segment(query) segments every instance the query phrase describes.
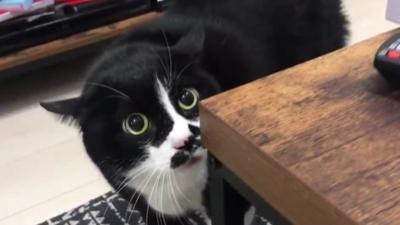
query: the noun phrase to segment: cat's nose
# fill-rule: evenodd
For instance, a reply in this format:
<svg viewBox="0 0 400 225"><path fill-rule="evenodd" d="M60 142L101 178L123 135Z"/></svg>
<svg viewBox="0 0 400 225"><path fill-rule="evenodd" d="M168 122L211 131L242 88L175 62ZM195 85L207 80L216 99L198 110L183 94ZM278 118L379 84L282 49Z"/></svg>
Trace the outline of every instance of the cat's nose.
<svg viewBox="0 0 400 225"><path fill-rule="evenodd" d="M186 144L186 143L189 139L189 137L184 137L186 138L182 138L175 141L173 145L174 148L182 150Z"/></svg>

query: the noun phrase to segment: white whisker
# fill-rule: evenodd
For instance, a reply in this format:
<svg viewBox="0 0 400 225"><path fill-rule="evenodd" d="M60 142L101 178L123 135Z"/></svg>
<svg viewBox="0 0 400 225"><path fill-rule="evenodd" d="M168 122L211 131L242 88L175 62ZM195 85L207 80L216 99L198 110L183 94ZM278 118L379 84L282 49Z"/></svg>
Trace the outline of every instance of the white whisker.
<svg viewBox="0 0 400 225"><path fill-rule="evenodd" d="M176 210L177 214L177 217L179 221L182 225L184 225L184 224L180 218L178 211L179 210L182 212L180 213L184 213L184 211L180 205L177 199L173 188L172 181L170 173L169 174L169 184L172 196L172 204L173 202L178 209ZM187 220L186 216L182 215L184 216L182 216L186 223L187 222L189 224L191 223Z"/></svg>
<svg viewBox="0 0 400 225"><path fill-rule="evenodd" d="M150 181L153 177L153 176L156 172L156 170L153 170L152 174L143 182L141 182L145 184L136 189L135 193L138 192L139 192L139 194L135 201L134 205L133 205L132 209L135 209L136 205L142 194L139 189L140 187L140 189L145 188L146 188ZM133 213L132 211L129 216L127 222L128 220L128 224L129 222ZM132 201L135 194L131 197L131 198L129 202L130 203Z"/></svg>
<svg viewBox="0 0 400 225"><path fill-rule="evenodd" d="M160 64L161 64L165 74L164 79L165 84L169 83L168 82L168 75L169 73L166 65L165 64L164 60L162 58L159 53L157 53L152 47L151 50L153 53L154 54L157 56L160 62Z"/></svg>
<svg viewBox="0 0 400 225"><path fill-rule="evenodd" d="M150 195L148 201L148 202L152 201L152 199L154 191L156 188L158 184L160 178L162 174L162 172L161 170L156 178L156 181L154 182L153 187L150 193ZM158 216L158 212L156 210L158 209L155 209L156 217L157 221L157 225L159 220ZM147 208L146 215L146 225L147 223L147 219L149 208L149 203ZM157 202L157 198L154 200ZM157 203L155 204L157 205Z"/></svg>
<svg viewBox="0 0 400 225"><path fill-rule="evenodd" d="M107 85L102 84L93 82L86 82L85 85L90 85L99 87L107 89L119 94L124 97L129 98L127 99L131 100L130 96L114 88Z"/></svg>
<svg viewBox="0 0 400 225"><path fill-rule="evenodd" d="M139 194L136 199L134 203L132 208L135 209L136 206L139 200L143 193L140 190L146 189L148 185L151 180L156 173L157 171L157 169L153 169L153 172L148 176L146 180L145 180L134 189L136 189L135 193L139 192ZM135 195L135 194L130 198L129 203L130 204L133 199ZM133 212L129 215L128 221L127 219L128 223L129 223L131 217ZM161 167L169 164L167 163L163 164L158 165ZM154 166L155 165L150 165L152 166L146 166L146 168L150 168Z"/></svg>
<svg viewBox="0 0 400 225"><path fill-rule="evenodd" d="M122 189L123 189L132 181L137 177L147 171L145 170L149 168L144 167L137 171L136 174L132 177L128 177L128 176L124 178L124 179L117 188L116 190L116 194L119 194ZM104 218L109 209L110 205L109 204L104 212L103 216Z"/></svg>
<svg viewBox="0 0 400 225"><path fill-rule="evenodd" d="M183 73L194 64L195 61L191 61L193 62L190 62L183 67L179 73L178 72L175 78L176 81L178 81Z"/></svg>
<svg viewBox="0 0 400 225"><path fill-rule="evenodd" d="M160 216L161 225L165 224L165 221L163 207L163 197L164 199L163 191L164 193L163 185L165 174L165 172L163 171L161 172L162 176L160 178L159 183L157 183L157 192L158 196L157 199L159 199L160 207L159 206L161 213L159 214Z"/></svg>
<svg viewBox="0 0 400 225"><path fill-rule="evenodd" d="M117 188L116 191L117 194L124 188L132 181L140 175L144 173L146 169L148 169L151 167L144 167L146 166L142 167L136 171L135 172L133 175L134 176L126 176L125 178L120 184Z"/></svg>
<svg viewBox="0 0 400 225"><path fill-rule="evenodd" d="M152 47L151 50L158 58L160 62L160 63L162 66L165 73L168 74L168 71L167 66L166 66L164 61L158 52L156 52Z"/></svg>
<svg viewBox="0 0 400 225"><path fill-rule="evenodd" d="M187 197L183 192L179 186L174 173L172 173L173 183L178 191L178 193L179 191L181 195L189 204L190 205L194 203L189 199Z"/></svg>
<svg viewBox="0 0 400 225"><path fill-rule="evenodd" d="M159 197L159 190L158 186L159 180L158 178L157 181L155 185L155 197L157 208L155 211L156 215L157 225L160 225L161 215L162 214L158 212L158 203L161 201L158 201ZM162 173L160 170L160 177L162 174ZM159 178L161 179L161 177Z"/></svg>
<svg viewBox="0 0 400 225"><path fill-rule="evenodd" d="M172 66L173 66L171 50L167 37L164 31L162 30L163 37L168 51L169 61L169 74L168 74L170 79L169 80L168 86L171 87L172 83L172 78L171 80L172 72Z"/></svg>
<svg viewBox="0 0 400 225"><path fill-rule="evenodd" d="M164 191L165 181L166 174L169 172L167 171L168 172L163 174L161 185L162 183L161 192L161 211L164 211L163 208ZM162 214L161 215L163 222L164 225L168 225L166 223L165 216L166 215Z"/></svg>

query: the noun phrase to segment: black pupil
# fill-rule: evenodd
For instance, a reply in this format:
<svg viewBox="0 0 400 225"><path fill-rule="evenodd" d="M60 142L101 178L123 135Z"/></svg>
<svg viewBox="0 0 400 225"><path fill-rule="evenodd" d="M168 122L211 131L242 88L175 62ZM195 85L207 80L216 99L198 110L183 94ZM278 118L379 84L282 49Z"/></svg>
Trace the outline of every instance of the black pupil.
<svg viewBox="0 0 400 225"><path fill-rule="evenodd" d="M141 116L137 115L135 115L131 117L129 124L131 129L133 129L135 131L141 131L143 128L145 124L144 120Z"/></svg>
<svg viewBox="0 0 400 225"><path fill-rule="evenodd" d="M185 90L182 95L180 99L181 103L182 103L187 106L188 106L192 105L195 100L195 98L191 92L187 90Z"/></svg>

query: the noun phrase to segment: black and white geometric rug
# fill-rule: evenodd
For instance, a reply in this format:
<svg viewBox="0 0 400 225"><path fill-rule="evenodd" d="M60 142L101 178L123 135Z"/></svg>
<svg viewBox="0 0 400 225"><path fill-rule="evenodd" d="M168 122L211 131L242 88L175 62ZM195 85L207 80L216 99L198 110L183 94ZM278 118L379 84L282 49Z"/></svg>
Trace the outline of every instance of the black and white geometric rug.
<svg viewBox="0 0 400 225"><path fill-rule="evenodd" d="M139 212L131 209L129 206L127 201L114 192L109 192L88 202L72 210L55 217L44 222L38 225L146 225ZM255 225L271 225L263 218L256 216L252 224Z"/></svg>
<svg viewBox="0 0 400 225"><path fill-rule="evenodd" d="M118 195L113 192L109 192L86 203L72 210L55 217L44 222L38 225L129 225L131 224L144 225L139 212L130 210L127 201L122 198ZM130 220L128 223L128 219Z"/></svg>

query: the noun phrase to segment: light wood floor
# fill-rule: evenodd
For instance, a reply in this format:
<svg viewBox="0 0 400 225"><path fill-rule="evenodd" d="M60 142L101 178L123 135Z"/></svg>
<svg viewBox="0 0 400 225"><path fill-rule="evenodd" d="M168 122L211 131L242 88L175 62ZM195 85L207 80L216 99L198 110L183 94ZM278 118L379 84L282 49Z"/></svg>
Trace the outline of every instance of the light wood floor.
<svg viewBox="0 0 400 225"><path fill-rule="evenodd" d="M6 82L0 83L0 225L33 225L81 204L110 190L110 188L101 177L86 155L81 143L79 133L74 128L58 122L56 118L39 107L38 102L42 100L55 99L77 94L87 66L92 59L85 58L58 65ZM349 42L353 43L395 27L395 25L384 20L384 14L386 1L380 0L344 0L346 12L349 16L352 35Z"/></svg>

